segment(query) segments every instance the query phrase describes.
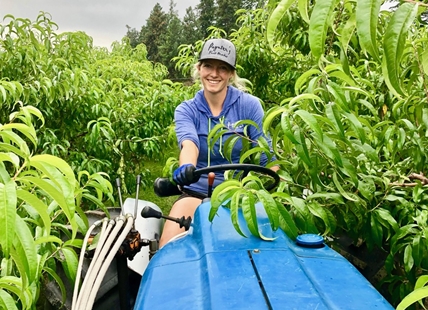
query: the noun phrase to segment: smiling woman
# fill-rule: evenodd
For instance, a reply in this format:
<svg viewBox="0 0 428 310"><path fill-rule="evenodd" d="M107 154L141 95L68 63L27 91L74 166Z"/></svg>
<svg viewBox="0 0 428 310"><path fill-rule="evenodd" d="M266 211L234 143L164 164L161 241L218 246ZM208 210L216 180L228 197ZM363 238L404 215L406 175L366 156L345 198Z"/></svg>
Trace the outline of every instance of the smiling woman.
<svg viewBox="0 0 428 310"><path fill-rule="evenodd" d="M264 113L259 99L231 85L233 83L239 85L240 80L236 73L236 48L231 41L224 39L210 39L204 43L198 62L195 66L195 72L194 77L201 81L203 89L198 92L193 99L181 103L175 111L176 134L180 150L179 161L180 167L174 171L173 178L176 184L187 191L173 205L170 215L174 217L193 216L196 208L201 202L200 194L208 194L208 175L194 176L194 170L206 167L231 163L239 163L244 138L254 146L259 138L264 135L261 130ZM172 238L184 230L174 223L166 221L160 242L161 247ZM214 144L208 137L214 127L222 124L228 128ZM237 141L233 146L230 157L224 156L223 151L227 140L232 137L237 137ZM223 173L217 173L214 180L213 187L221 183L224 179ZM234 126L244 120L249 120L252 124L246 129L241 126ZM264 167L268 162L267 154L262 154L261 163ZM196 194L188 195L189 191Z"/></svg>

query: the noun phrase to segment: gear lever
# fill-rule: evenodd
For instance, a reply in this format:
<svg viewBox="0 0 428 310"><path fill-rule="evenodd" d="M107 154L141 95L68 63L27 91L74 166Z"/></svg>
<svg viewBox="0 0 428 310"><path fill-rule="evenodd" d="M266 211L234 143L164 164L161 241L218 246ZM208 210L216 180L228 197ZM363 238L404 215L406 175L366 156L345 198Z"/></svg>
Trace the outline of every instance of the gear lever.
<svg viewBox="0 0 428 310"><path fill-rule="evenodd" d="M162 218L173 221L179 224L180 228L184 227L186 231L190 228L190 226L192 219L190 216L186 218L184 216L180 218L176 218L168 216L163 215L162 213L148 206L145 206L141 212L141 216L144 218L158 218L158 219Z"/></svg>

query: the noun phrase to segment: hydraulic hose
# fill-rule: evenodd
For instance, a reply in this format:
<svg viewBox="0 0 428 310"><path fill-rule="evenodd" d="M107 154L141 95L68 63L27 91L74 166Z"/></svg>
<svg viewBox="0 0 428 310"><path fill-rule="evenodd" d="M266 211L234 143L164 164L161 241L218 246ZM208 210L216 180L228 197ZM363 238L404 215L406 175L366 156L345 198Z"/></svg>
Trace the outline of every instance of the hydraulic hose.
<svg viewBox="0 0 428 310"><path fill-rule="evenodd" d="M111 249L108 254L99 271L97 275L96 280L93 286L88 300L85 308L82 307L82 309L91 310L95 300L98 290L110 264L114 258L120 247L123 241L127 236L129 232L132 228L134 223L134 219L131 215L127 215L126 225L122 232L119 236Z"/></svg>
<svg viewBox="0 0 428 310"><path fill-rule="evenodd" d="M81 275L83 263L84 261L85 250L87 246L88 241L91 235L92 231L102 223L103 225L101 231L104 231L106 226L107 226L107 220L105 219L103 220L99 220L95 222L95 223L91 225L86 234L84 239L81 252L79 257L79 261L74 288L72 302L72 310L76 310L74 308L76 303L78 294Z"/></svg>
<svg viewBox="0 0 428 310"><path fill-rule="evenodd" d="M104 260L105 254L109 249L114 239L122 227L122 225L118 224L118 218L115 220L110 220L106 229L104 233L100 237L91 263L86 274L85 279L80 290L81 292L76 304L75 310L82 310L86 303L92 289L93 284L97 276L98 271L100 266ZM121 218L122 223L123 225L123 216ZM114 230L110 233L112 229Z"/></svg>

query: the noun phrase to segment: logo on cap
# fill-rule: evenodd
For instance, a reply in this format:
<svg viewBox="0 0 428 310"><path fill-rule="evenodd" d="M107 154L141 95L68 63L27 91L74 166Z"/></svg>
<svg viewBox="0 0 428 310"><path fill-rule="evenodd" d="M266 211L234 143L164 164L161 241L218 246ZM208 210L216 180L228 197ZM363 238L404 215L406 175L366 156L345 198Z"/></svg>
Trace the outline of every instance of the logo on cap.
<svg viewBox="0 0 428 310"><path fill-rule="evenodd" d="M215 43L213 42L209 44L208 50L208 54L213 55L211 54L216 54L227 58L230 54L231 53L230 48L230 47L228 48L223 45L215 45Z"/></svg>
<svg viewBox="0 0 428 310"><path fill-rule="evenodd" d="M215 59L220 60L225 62L234 68L236 64L236 52L235 47L231 41L224 39L211 39L207 41L203 46L202 51L200 55L199 60Z"/></svg>

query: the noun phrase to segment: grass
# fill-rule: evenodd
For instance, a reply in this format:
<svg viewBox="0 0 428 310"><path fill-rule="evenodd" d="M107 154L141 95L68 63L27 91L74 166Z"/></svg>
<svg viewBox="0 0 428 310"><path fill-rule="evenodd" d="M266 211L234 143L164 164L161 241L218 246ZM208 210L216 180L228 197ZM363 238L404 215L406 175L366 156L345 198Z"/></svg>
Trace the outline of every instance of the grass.
<svg viewBox="0 0 428 310"><path fill-rule="evenodd" d="M151 179L147 188L141 189L139 195L139 199L149 201L155 204L162 210L163 214L168 215L171 208L173 204L179 196L163 197L158 197L155 193L153 188L153 184L154 180L158 177L166 177L162 173L163 168L166 160L151 160L144 160L144 168L148 169L151 175Z"/></svg>

